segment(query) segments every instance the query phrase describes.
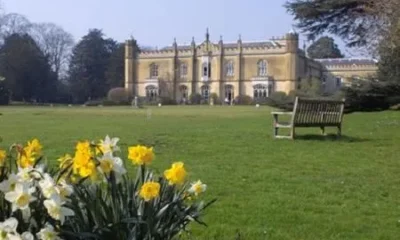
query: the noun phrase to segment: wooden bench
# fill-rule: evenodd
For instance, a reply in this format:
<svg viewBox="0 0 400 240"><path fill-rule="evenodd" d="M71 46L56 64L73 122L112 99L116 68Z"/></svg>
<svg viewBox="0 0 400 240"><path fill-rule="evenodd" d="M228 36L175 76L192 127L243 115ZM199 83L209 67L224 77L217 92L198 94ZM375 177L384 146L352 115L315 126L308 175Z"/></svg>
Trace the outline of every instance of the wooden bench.
<svg viewBox="0 0 400 240"><path fill-rule="evenodd" d="M295 127L321 127L321 133L325 135L325 127L338 127L338 136L342 135L341 134L342 123L345 98L339 101L335 100L313 99L309 99L296 97L294 105L292 112L272 112L273 118L273 134L274 138L284 138L295 139ZM290 129L290 136L278 135L278 130L281 128ZM283 116L286 115L291 119L287 122L278 122L278 116Z"/></svg>

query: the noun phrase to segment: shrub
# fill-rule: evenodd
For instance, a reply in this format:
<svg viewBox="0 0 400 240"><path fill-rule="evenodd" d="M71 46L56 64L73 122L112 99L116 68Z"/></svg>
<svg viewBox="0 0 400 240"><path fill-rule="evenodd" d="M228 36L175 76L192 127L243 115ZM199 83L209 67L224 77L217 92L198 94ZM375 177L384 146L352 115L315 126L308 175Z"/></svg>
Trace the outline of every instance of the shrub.
<svg viewBox="0 0 400 240"><path fill-rule="evenodd" d="M103 105L103 100L89 100L85 102L84 105L87 106L96 106Z"/></svg>
<svg viewBox="0 0 400 240"><path fill-rule="evenodd" d="M0 82L0 105L8 105L10 101L10 98L9 91L6 87L3 82Z"/></svg>
<svg viewBox="0 0 400 240"><path fill-rule="evenodd" d="M98 142L85 140L77 143L74 154L67 154L59 159L59 165L57 169L49 169L40 163L44 157L39 140L34 139L25 146L18 144L12 145L9 152L0 150L0 217L1 225L9 231L2 231L2 237L9 239L16 236L22 236L22 239L34 239L34 235L41 239L48 239L40 236L47 233L54 234L54 238L71 239L170 239L175 237L181 232L186 230L187 225L195 221L204 225L200 218L206 208L216 200L205 203L200 197L206 189L206 185L199 181L189 183L184 163L176 162L160 176L148 166L154 159L153 148L139 145L128 147L128 158L132 164L137 165L137 174L133 178L127 173L126 164L119 155L118 138L107 138Z"/></svg>
<svg viewBox="0 0 400 240"><path fill-rule="evenodd" d="M127 92L124 88L118 87L120 88L114 88L110 89L107 95L107 99L114 102L118 104L125 103L125 104L129 102L129 97Z"/></svg>
<svg viewBox="0 0 400 240"><path fill-rule="evenodd" d="M202 100L202 96L198 93L192 93L189 98L190 99L190 103L193 104L200 104Z"/></svg>
<svg viewBox="0 0 400 240"><path fill-rule="evenodd" d="M241 96L237 96L234 100L235 104L242 105L250 105L254 104L254 102L252 98L250 96L246 95L239 95Z"/></svg>
<svg viewBox="0 0 400 240"><path fill-rule="evenodd" d="M160 100L161 98L159 97L151 99L150 99L146 97L140 97L139 99L138 97L138 102L140 98L140 102L144 105L158 105L159 102L160 104Z"/></svg>
<svg viewBox="0 0 400 240"><path fill-rule="evenodd" d="M210 99L212 99L214 104L215 105L219 105L221 104L221 100L218 95L217 93L211 93L210 95Z"/></svg>
<svg viewBox="0 0 400 240"><path fill-rule="evenodd" d="M175 105L177 104L176 100L169 97L160 97L159 100L160 103L162 103L162 105Z"/></svg>
<svg viewBox="0 0 400 240"><path fill-rule="evenodd" d="M123 105L127 105L127 103L124 103L126 102L120 104L111 100L106 99L101 101L101 105L106 106L110 106Z"/></svg>
<svg viewBox="0 0 400 240"><path fill-rule="evenodd" d="M343 88L343 94L346 99L346 106L345 108L346 112L361 111L377 111L386 110L397 103L399 103L400 89L400 84L392 82L382 82L367 80L354 81L350 87Z"/></svg>
<svg viewBox="0 0 400 240"><path fill-rule="evenodd" d="M290 111L293 109L293 105L295 97L295 92L290 92L292 93L287 94L283 92L273 92L268 98L260 100L257 100L256 103L261 104L265 104L272 107L277 108L288 111Z"/></svg>

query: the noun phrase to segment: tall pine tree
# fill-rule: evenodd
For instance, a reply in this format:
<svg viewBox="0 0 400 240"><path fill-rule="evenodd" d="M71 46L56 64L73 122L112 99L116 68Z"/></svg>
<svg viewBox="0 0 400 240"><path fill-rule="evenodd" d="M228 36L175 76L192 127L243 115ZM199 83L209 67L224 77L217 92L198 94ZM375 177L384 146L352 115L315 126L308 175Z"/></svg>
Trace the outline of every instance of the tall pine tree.
<svg viewBox="0 0 400 240"><path fill-rule="evenodd" d="M106 75L107 69L109 68L110 58L117 45L114 40L104 38L104 35L100 29L91 29L88 34L84 36L74 48L72 54L69 66L69 79L73 97L75 102L81 103L91 99L100 99L106 96L106 94L109 88Z"/></svg>

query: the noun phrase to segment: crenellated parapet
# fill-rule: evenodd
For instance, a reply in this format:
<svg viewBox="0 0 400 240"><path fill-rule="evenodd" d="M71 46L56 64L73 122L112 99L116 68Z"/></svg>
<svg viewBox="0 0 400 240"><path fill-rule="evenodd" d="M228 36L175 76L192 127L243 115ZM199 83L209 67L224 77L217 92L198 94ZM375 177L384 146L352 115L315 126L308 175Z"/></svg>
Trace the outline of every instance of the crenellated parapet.
<svg viewBox="0 0 400 240"><path fill-rule="evenodd" d="M245 54L264 54L269 53L274 54L288 52L298 52L298 35L295 33L289 33L284 36L278 37L273 37L269 40L253 41L242 41L240 36L236 42L223 42L222 35L219 42L214 43L208 40L205 41L198 45L195 45L193 41L191 45L185 44L178 44L175 42L170 46L155 50L150 50L144 51L139 54L139 58L167 58L175 55L175 53L179 56L185 57L186 56L194 56L192 55L200 56L211 53L211 55L215 56L223 54L224 55L236 55L240 53Z"/></svg>
<svg viewBox="0 0 400 240"><path fill-rule="evenodd" d="M377 60L368 58L340 58L336 59L315 59L315 61L317 61L324 65L327 69L332 70L344 71L347 70L363 70L367 69L372 70L377 70L378 66L377 67L378 62Z"/></svg>

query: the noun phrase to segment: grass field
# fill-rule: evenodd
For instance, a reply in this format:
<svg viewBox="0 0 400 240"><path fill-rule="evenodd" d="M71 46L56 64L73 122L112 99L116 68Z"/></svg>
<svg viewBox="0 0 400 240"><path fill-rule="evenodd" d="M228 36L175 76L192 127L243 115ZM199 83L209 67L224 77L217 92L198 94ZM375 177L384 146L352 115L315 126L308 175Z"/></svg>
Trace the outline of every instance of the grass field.
<svg viewBox="0 0 400 240"><path fill-rule="evenodd" d="M25 142L34 137L40 138L48 159L53 161L65 153L73 153L76 140L103 138L106 134L119 137L122 150L126 151L127 146L139 143L154 145L157 157L152 166L162 171L176 160L184 161L192 179L199 179L208 184L207 199L218 198L217 202L208 210L204 220L209 224L208 228L193 226L197 239L235 239L240 233L241 239L319 239L323 240L334 239L399 239L400 232L400 112L356 113L345 115L343 130L344 137L340 140L318 137L319 129L298 129L299 139L295 141L285 140L272 140L270 109L250 107L167 107L136 110L131 108L35 107L0 107L0 135L3 139L0 146L4 148L15 142ZM148 120L148 110L152 114Z"/></svg>

